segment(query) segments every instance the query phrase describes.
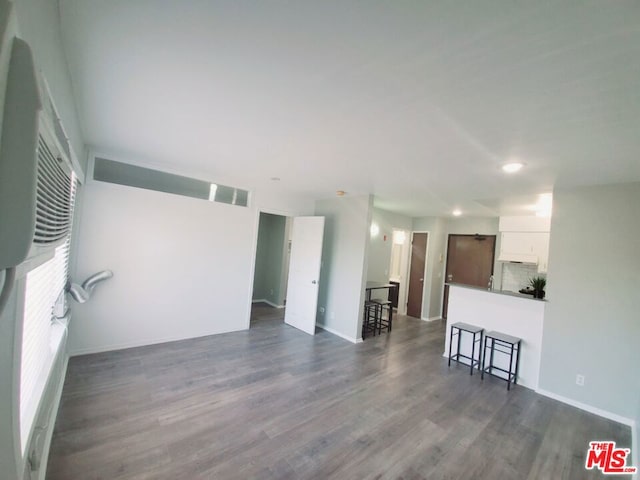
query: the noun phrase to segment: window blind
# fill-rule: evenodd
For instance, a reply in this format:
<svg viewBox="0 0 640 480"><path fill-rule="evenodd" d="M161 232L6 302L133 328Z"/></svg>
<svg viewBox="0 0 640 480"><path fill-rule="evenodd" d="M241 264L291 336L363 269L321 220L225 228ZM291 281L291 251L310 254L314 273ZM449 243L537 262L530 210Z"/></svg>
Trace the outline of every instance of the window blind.
<svg viewBox="0 0 640 480"><path fill-rule="evenodd" d="M58 301L64 302L64 289L67 281L71 243L71 234L70 229L63 244L55 249L54 257L27 273L25 290L20 379L20 424L22 448L25 449L37 410L49 376L53 362L58 352L62 339L62 335L52 335L54 321L53 310ZM72 173L68 208L73 210L77 185L76 176Z"/></svg>

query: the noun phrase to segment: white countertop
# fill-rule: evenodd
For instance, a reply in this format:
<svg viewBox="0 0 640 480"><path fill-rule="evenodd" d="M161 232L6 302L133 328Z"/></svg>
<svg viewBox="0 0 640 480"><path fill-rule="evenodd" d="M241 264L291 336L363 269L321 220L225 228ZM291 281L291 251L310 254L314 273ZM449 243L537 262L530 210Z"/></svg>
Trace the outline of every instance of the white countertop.
<svg viewBox="0 0 640 480"><path fill-rule="evenodd" d="M459 287L465 288L488 293L511 296L513 297L542 302L544 302L547 300L535 298L531 295L527 294L522 294L518 292L491 289L468 285L455 283L456 282L449 282L444 285Z"/></svg>

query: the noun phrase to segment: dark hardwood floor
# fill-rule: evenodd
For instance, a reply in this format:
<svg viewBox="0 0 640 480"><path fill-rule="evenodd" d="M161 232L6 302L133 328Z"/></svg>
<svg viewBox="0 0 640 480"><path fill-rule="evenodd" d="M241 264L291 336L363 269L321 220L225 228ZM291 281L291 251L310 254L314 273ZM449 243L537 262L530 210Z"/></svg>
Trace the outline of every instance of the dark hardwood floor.
<svg viewBox="0 0 640 480"><path fill-rule="evenodd" d="M539 395L518 385L508 393L505 383L493 378L470 376L467 367L448 367L443 356L444 324L397 316L393 331L354 345L320 329L314 338L282 323L283 311L256 305L250 330L165 344L71 358L51 449L47 478L51 480L142 479L574 479L602 479L601 473L583 469L589 440L615 440L619 446L631 446L630 429Z"/></svg>

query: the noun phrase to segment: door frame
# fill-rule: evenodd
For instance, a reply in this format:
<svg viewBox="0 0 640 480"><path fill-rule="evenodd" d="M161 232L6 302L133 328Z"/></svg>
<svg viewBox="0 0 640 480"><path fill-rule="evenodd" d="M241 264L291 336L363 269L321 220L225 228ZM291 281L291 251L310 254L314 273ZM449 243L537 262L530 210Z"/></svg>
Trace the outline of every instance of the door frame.
<svg viewBox="0 0 640 480"><path fill-rule="evenodd" d="M252 302L252 298L254 286L254 279L257 256L259 226L260 214L263 213L288 217L293 217L306 215L303 213L267 208L256 208L254 219L252 246L252 256L251 265L249 273L249 287L247 303L245 315L244 329L246 330L250 329Z"/></svg>
<svg viewBox="0 0 640 480"><path fill-rule="evenodd" d="M429 252L431 241L431 232L424 230L411 230L410 246L413 242L413 235L416 233L427 233L427 242L425 250L425 265L423 273L423 282L422 299L420 311L420 319L427 322L429 319L424 317L423 315L425 299L425 290L427 282L427 274L429 266ZM410 276L413 249L409 247L409 258L407 270L407 278L411 277ZM408 302L409 282L407 286L404 299L405 313L407 312Z"/></svg>
<svg viewBox="0 0 640 480"><path fill-rule="evenodd" d="M445 292L447 288L447 273L449 242L450 236L454 235L459 236L467 236L471 237L480 236L491 236L495 237L494 248L492 259L492 275L495 275L496 253L498 246L499 233L494 233L484 234L480 233L468 234L453 233L447 232L446 235L445 249L444 260L442 270L442 280L440 296L441 302L440 314L442 319L447 319L444 315L445 311ZM447 304L448 302L448 296L447 298Z"/></svg>

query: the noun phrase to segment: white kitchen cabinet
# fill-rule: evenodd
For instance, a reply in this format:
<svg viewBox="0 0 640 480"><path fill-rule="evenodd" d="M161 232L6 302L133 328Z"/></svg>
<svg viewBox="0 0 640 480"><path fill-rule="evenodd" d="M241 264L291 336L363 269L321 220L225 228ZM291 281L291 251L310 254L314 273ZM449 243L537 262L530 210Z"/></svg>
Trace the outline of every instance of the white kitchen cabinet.
<svg viewBox="0 0 640 480"><path fill-rule="evenodd" d="M539 273L545 273L547 270L548 258L549 232L502 232L500 250L499 260L506 261L513 261L537 264Z"/></svg>
<svg viewBox="0 0 640 480"><path fill-rule="evenodd" d="M546 273L547 271L549 249L549 245L550 235L548 232L531 233L532 238L531 239L534 253L538 256L538 273Z"/></svg>
<svg viewBox="0 0 640 480"><path fill-rule="evenodd" d="M539 273L547 273L550 232L550 218L533 216L502 216L499 220L499 230L501 234L501 248L498 260L536 264Z"/></svg>

